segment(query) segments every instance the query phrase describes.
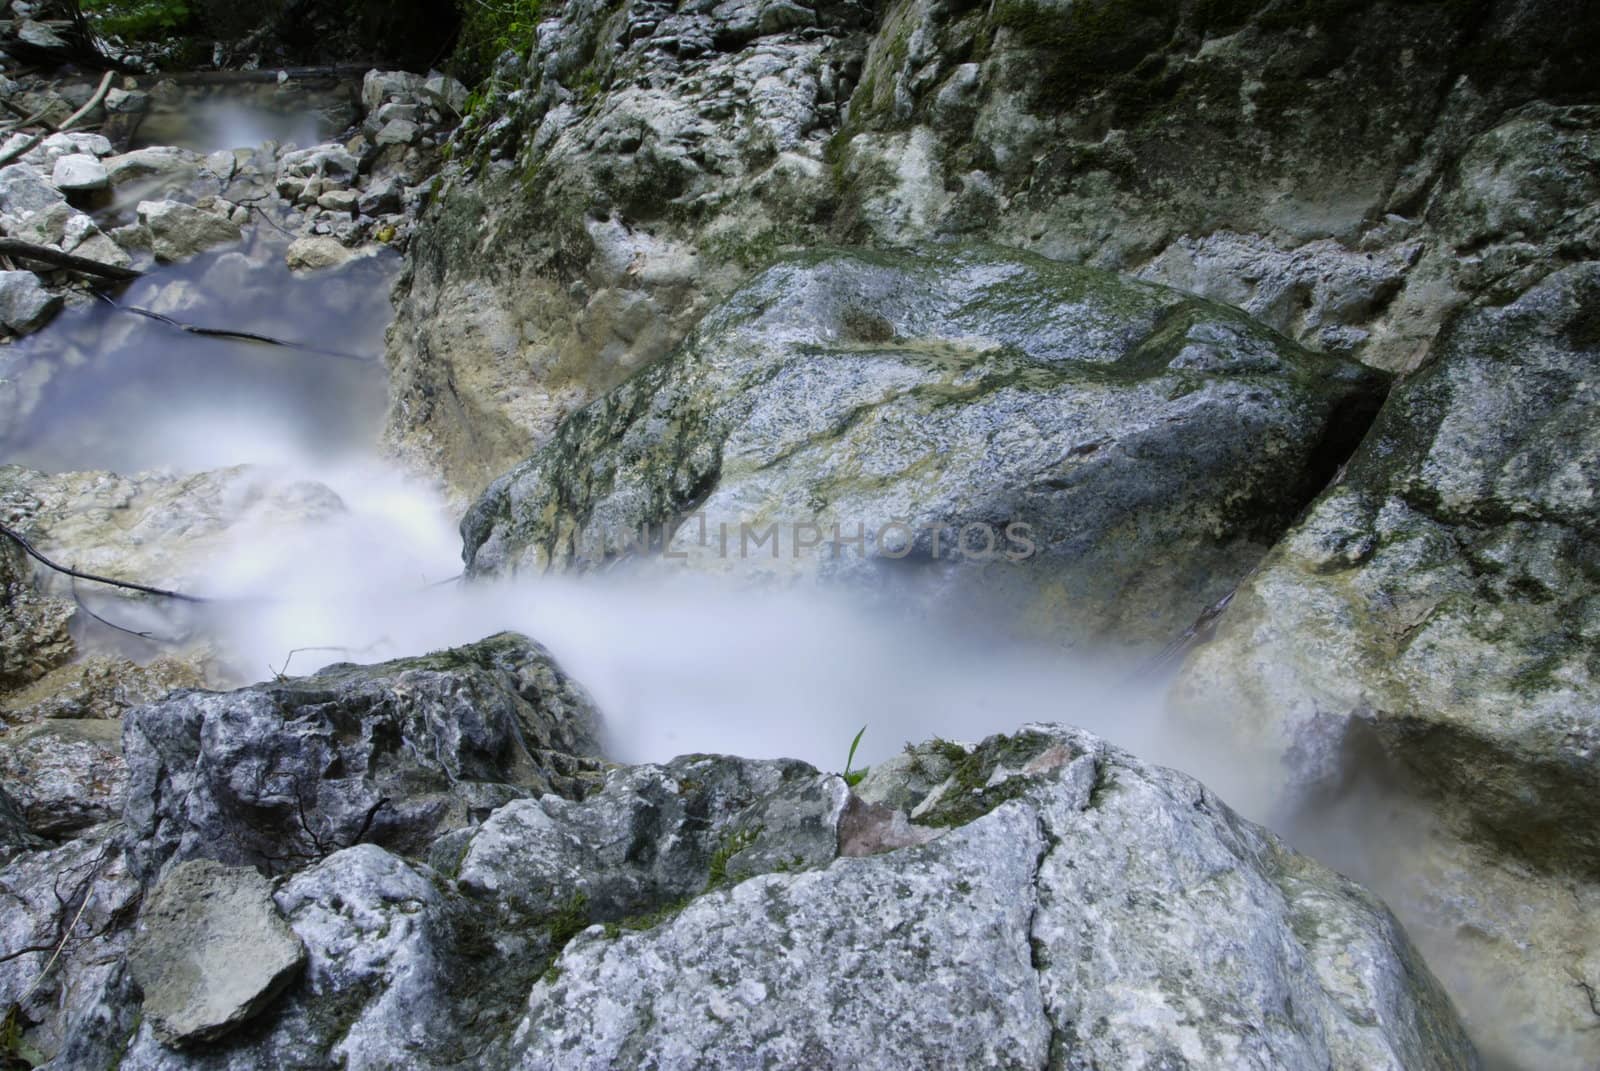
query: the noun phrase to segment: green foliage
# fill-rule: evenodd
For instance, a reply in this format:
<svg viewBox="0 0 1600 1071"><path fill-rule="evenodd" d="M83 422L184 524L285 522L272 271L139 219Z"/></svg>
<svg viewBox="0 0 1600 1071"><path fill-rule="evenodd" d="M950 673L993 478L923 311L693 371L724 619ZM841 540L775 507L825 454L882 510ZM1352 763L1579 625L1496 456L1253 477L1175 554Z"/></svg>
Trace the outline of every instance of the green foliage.
<svg viewBox="0 0 1600 1071"><path fill-rule="evenodd" d="M170 35L184 28L193 19L194 11L186 0L81 0L82 9L100 33L131 39L146 39Z"/></svg>
<svg viewBox="0 0 1600 1071"><path fill-rule="evenodd" d="M508 50L524 53L531 47L543 0L456 0L462 16L459 34L452 58L454 74L468 84L477 84L488 76L498 56Z"/></svg>
<svg viewBox="0 0 1600 1071"><path fill-rule="evenodd" d="M45 1057L24 1039L18 1006L11 1005L0 1024L0 1071L10 1071L37 1067L45 1063Z"/></svg>
<svg viewBox="0 0 1600 1071"><path fill-rule="evenodd" d="M554 949L563 948L567 943L590 925L588 896L580 890L574 893L570 899L556 910L555 914L546 920L545 925Z"/></svg>
<svg viewBox="0 0 1600 1071"><path fill-rule="evenodd" d="M858 748L867 726L863 726L854 737L850 746L845 767L842 778L849 786L854 787L865 777L868 772L867 768L852 772L853 762Z"/></svg>
<svg viewBox="0 0 1600 1071"><path fill-rule="evenodd" d="M727 865L731 858L752 845L759 834L759 830L746 828L728 834L713 855L709 865L706 891L717 889L728 882Z"/></svg>

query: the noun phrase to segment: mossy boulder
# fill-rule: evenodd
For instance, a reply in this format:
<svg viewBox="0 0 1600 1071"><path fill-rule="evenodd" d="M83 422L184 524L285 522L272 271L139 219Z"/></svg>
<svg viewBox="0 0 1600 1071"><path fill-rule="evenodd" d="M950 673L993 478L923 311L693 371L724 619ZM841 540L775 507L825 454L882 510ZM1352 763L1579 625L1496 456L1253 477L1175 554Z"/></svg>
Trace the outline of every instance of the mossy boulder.
<svg viewBox="0 0 1600 1071"><path fill-rule="evenodd" d="M1298 763L1293 780L1314 785L1338 769L1338 749L1354 724L1366 727L1486 836L1527 858L1600 876L1600 770L1592 760L1600 738L1594 701L1600 670L1600 532L1595 519L1600 453L1593 417L1600 342L1594 311L1600 299L1600 263L1558 273L1514 304L1465 314L1447 331L1435 360L1398 388L1340 482L1325 494L1239 593L1214 644L1197 652L1186 672L1185 691L1194 701L1255 729Z"/></svg>
<svg viewBox="0 0 1600 1071"><path fill-rule="evenodd" d="M1600 975L1595 926L1600 884L1600 530L1596 523L1600 449L1594 418L1600 374L1600 263L1562 270L1510 305L1465 312L1445 331L1433 360L1398 387L1341 481L1322 497L1241 588L1210 645L1198 649L1184 669L1176 698L1201 737L1230 740L1230 761L1265 775L1314 819L1331 807L1370 806L1373 779L1421 815L1399 858L1377 849L1362 865L1433 951L1467 1012L1510 1066L1580 1069L1600 1061L1591 1007L1579 985Z"/></svg>
<svg viewBox="0 0 1600 1071"><path fill-rule="evenodd" d="M706 317L687 344L568 421L549 444L491 486L462 523L469 571L478 574L582 568L651 555L658 565L762 579L826 578L913 602L968 598L1031 631L1079 640L1163 643L1237 582L1359 439L1384 390L1385 377L1347 361L1311 354L1232 311L1165 289L997 248L936 249L921 255L822 251L791 258L764 273Z"/></svg>

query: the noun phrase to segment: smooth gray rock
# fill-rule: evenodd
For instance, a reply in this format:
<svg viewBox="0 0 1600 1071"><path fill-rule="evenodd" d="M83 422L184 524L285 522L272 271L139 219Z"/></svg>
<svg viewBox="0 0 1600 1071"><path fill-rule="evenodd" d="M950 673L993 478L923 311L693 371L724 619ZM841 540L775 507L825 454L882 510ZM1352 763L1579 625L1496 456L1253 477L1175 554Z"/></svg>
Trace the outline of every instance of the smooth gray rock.
<svg viewBox="0 0 1600 1071"><path fill-rule="evenodd" d="M130 779L125 816L139 873L151 877L170 859L210 858L280 870L298 868L357 842L373 842L420 854L438 834L480 820L486 812L519 796L555 792L581 796L594 765L596 718L587 697L538 645L508 632L467 647L373 666L335 665L309 677L276 681L227 693L185 692L137 709L125 717L123 744Z"/></svg>
<svg viewBox="0 0 1600 1071"><path fill-rule="evenodd" d="M408 145L416 141L421 136L421 128L415 122L402 118L392 118L387 121L377 133L375 139L378 146Z"/></svg>
<svg viewBox="0 0 1600 1071"><path fill-rule="evenodd" d="M115 114L137 114L147 112L150 108L151 101L148 93L115 88L108 91L105 100L106 111Z"/></svg>
<svg viewBox="0 0 1600 1071"><path fill-rule="evenodd" d="M133 182L159 180L171 188L185 188L199 176L205 160L201 154L185 149L169 146L151 146L104 159L112 185L119 186Z"/></svg>
<svg viewBox="0 0 1600 1071"><path fill-rule="evenodd" d="M363 250L349 248L336 238L324 236L312 236L297 239L289 244L284 253L285 264L293 271L314 271L338 267L366 254Z"/></svg>
<svg viewBox="0 0 1600 1071"><path fill-rule="evenodd" d="M469 95L467 87L456 79L442 75L432 75L426 79L420 92L421 97L431 101L458 116L465 108Z"/></svg>
<svg viewBox="0 0 1600 1071"><path fill-rule="evenodd" d="M826 251L789 259L763 274L705 318L687 345L567 422L551 443L491 486L462 522L469 573L486 574L589 567L634 554L644 532L659 551L662 526L676 530L658 564L777 581L819 576L899 600L949 600L1006 618L1013 628L1077 640L1163 645L1243 576L1359 439L1382 395L1384 377L1348 362L1309 353L1222 307L1101 273L993 248L952 248L918 255ZM866 545L842 543L864 529Z"/></svg>
<svg viewBox="0 0 1600 1071"><path fill-rule="evenodd" d="M65 203L63 195L39 170L27 163L15 163L0 169L0 215L20 222Z"/></svg>
<svg viewBox="0 0 1600 1071"><path fill-rule="evenodd" d="M58 311L62 303L62 297L47 290L31 271L0 270L0 324L19 334L27 333L40 327Z"/></svg>
<svg viewBox="0 0 1600 1071"><path fill-rule="evenodd" d="M320 194L317 202L320 207L326 210L348 214L352 212L357 206L360 196L356 190L331 190Z"/></svg>
<svg viewBox="0 0 1600 1071"><path fill-rule="evenodd" d="M305 949L275 908L269 883L251 868L233 868L209 861L192 861L177 866L148 894L128 958L134 979L143 992L143 1010L159 1040L174 1045L216 1040L262 1012L293 979L306 959Z"/></svg>
<svg viewBox="0 0 1600 1071"><path fill-rule="evenodd" d="M87 192L105 189L111 185L107 170L96 157L86 154L63 155L55 162L52 179L56 187L64 192Z"/></svg>
<svg viewBox="0 0 1600 1071"><path fill-rule="evenodd" d="M149 231L152 251L159 262L181 260L212 247L239 241L242 237L241 227L230 219L182 202L168 200L140 202L137 207L139 221Z"/></svg>

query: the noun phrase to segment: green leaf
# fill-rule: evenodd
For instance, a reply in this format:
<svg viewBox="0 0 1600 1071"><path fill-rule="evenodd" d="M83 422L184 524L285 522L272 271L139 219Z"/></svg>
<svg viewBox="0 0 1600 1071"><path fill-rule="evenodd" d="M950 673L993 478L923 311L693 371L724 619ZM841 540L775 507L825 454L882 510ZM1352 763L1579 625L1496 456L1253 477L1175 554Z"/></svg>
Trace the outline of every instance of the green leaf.
<svg viewBox="0 0 1600 1071"><path fill-rule="evenodd" d="M849 779L854 759L859 745L868 726L864 725L854 738L849 749L846 766L843 775L847 782L853 785L858 782L851 782ZM863 777L866 771L861 771Z"/></svg>

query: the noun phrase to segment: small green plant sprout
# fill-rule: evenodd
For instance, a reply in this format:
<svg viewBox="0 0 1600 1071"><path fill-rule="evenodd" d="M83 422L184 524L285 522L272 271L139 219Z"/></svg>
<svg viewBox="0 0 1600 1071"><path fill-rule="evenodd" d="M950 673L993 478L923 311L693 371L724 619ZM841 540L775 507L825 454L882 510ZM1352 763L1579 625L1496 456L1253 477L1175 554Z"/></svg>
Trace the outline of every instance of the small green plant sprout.
<svg viewBox="0 0 1600 1071"><path fill-rule="evenodd" d="M852 770L854 760L857 750L868 726L863 726L853 739L848 752L846 766L841 776L848 786L855 787L866 775L869 769L865 767L858 771Z"/></svg>

